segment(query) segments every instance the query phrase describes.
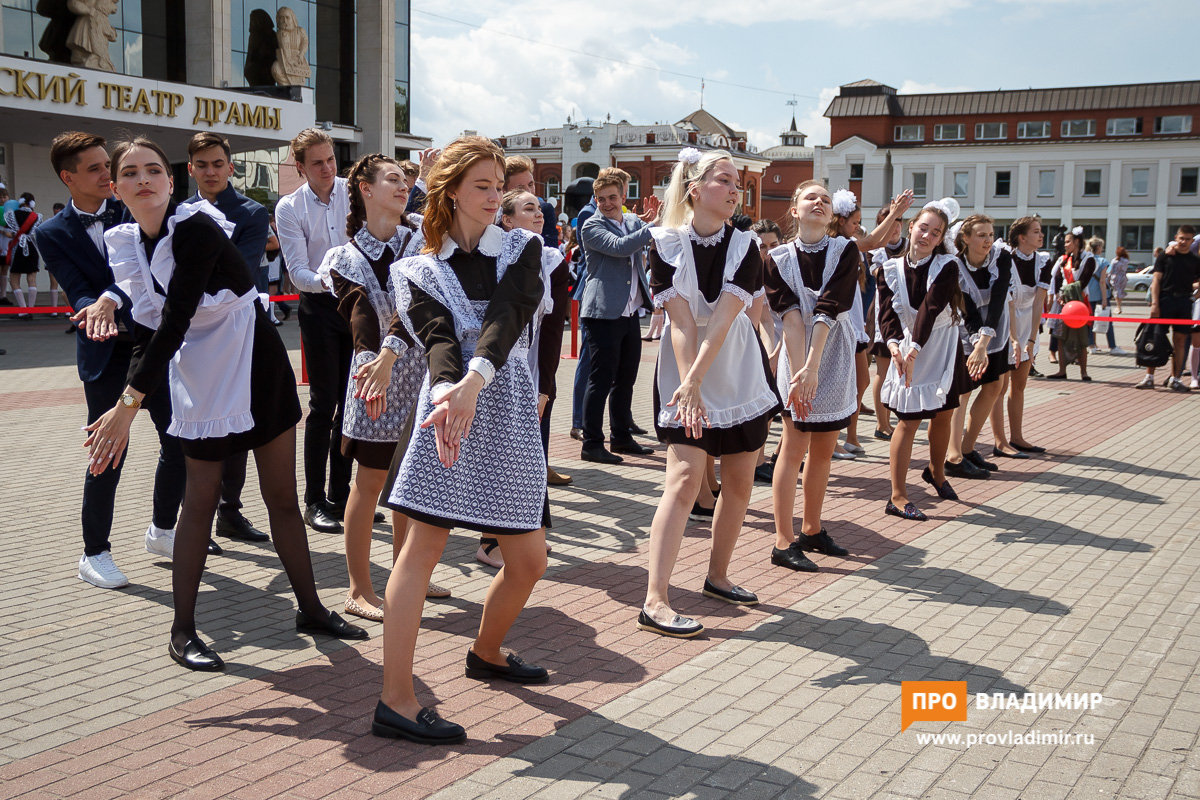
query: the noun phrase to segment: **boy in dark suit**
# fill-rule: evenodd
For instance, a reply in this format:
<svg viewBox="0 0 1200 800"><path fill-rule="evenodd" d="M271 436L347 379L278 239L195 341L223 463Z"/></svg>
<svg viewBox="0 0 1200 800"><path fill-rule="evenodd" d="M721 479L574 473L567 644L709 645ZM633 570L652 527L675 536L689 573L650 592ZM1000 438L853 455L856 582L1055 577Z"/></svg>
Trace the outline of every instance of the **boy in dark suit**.
<svg viewBox="0 0 1200 800"><path fill-rule="evenodd" d="M133 351L133 322L129 314L129 298L114 282L102 233L116 224L128 221L123 205L112 197L108 156L103 137L81 132L66 132L53 139L51 147L51 163L71 195L71 202L58 214L35 230L35 243L51 274L56 278L76 312L78 373L84 384L89 424L111 409L122 396ZM146 532L146 551L170 559L173 553L174 530L185 485L184 457L178 440L166 433L171 420L170 396L165 388L150 395L143 401L157 430L161 445L154 485L152 523ZM112 560L109 539L122 463L98 476L86 474L81 517L85 549L79 563L79 578L100 588L119 588L129 582Z"/></svg>

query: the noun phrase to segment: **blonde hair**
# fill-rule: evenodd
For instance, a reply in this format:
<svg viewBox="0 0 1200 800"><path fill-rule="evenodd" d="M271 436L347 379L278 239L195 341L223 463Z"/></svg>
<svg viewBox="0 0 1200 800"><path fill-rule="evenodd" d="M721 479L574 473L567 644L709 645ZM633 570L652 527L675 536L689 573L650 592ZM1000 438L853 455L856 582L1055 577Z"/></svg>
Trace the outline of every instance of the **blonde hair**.
<svg viewBox="0 0 1200 800"><path fill-rule="evenodd" d="M297 172L300 173L300 166L304 164L307 151L311 147L323 144L333 145L334 141L328 133L318 128L308 128L303 130L291 140L290 145L297 168Z"/></svg>
<svg viewBox="0 0 1200 800"><path fill-rule="evenodd" d="M593 194L598 190L611 186L617 187L621 192L625 192L630 181L631 177L628 173L621 169L616 167L608 167L600 170L592 185Z"/></svg>
<svg viewBox="0 0 1200 800"><path fill-rule="evenodd" d="M703 154L697 163L691 164L681 160L676 163L672 171L670 181L665 192L658 221L661 226L669 228L681 228L690 221L693 213L693 202L689 192L693 187L703 181L719 162L724 161L732 162L732 155L724 150L712 150Z"/></svg>
<svg viewBox="0 0 1200 800"><path fill-rule="evenodd" d="M535 169L532 160L525 156L521 155L513 155L505 158L504 169L504 176L506 181L513 176L527 171L532 175Z"/></svg>
<svg viewBox="0 0 1200 800"><path fill-rule="evenodd" d="M463 136L453 141L442 150L428 178L422 230L426 240L422 253L432 254L440 251L453 219L454 205L449 193L457 189L467 171L479 161L492 161L502 174L505 167L504 151L491 140L481 136Z"/></svg>
<svg viewBox="0 0 1200 800"><path fill-rule="evenodd" d="M809 179L800 183L794 190L791 197L789 208L794 208L804 190L814 186L820 187L828 193L828 190L823 181L813 179ZM798 218L793 217L790 226L791 229L788 236L788 241L799 238L800 228L800 222ZM831 232L827 230L827 233L832 236L838 235L835 230ZM831 226L836 219L836 215L831 218Z"/></svg>

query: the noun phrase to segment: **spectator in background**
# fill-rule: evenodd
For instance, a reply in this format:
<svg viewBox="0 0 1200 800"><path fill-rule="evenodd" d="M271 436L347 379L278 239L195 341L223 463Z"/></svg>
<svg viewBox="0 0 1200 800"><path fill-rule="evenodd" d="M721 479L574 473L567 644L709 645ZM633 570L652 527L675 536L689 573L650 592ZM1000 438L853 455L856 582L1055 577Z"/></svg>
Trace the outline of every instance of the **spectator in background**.
<svg viewBox="0 0 1200 800"><path fill-rule="evenodd" d="M38 292L37 275L39 268L39 257L32 233L35 226L39 225L42 218L35 210L36 202L33 194L26 192L21 195L16 210L4 211L3 220L11 235L5 255L9 271L9 281L13 296L19 307L35 307ZM27 288L23 294L19 284L24 274ZM25 313L17 315L22 319L31 320L32 314Z"/></svg>
<svg viewBox="0 0 1200 800"><path fill-rule="evenodd" d="M405 210L406 214L422 214L427 190L426 180L434 165L441 151L435 148L430 148L420 152L420 164L415 175L410 175L410 171L401 165L410 189L409 199ZM410 160L404 164L412 164Z"/></svg>
<svg viewBox="0 0 1200 800"><path fill-rule="evenodd" d="M15 212L18 207L18 201L11 198L9 191L4 184L0 182L0 306L12 306L13 302L7 298L7 294L9 286L9 268L7 255L10 242L13 237L14 232L9 229L4 221L5 215L11 211Z"/></svg>
<svg viewBox="0 0 1200 800"><path fill-rule="evenodd" d="M525 191L537 197L543 217L542 239L546 247L557 248L559 244L555 207L538 194L533 162L525 156L508 156L505 160L505 176L504 191Z"/></svg>
<svg viewBox="0 0 1200 800"><path fill-rule="evenodd" d="M583 441L583 403L590 366L590 357L587 342L587 331L581 324L577 365L573 386L572 405L572 424L570 436L578 441ZM578 265L576 272L576 281L572 296L575 301L581 300L587 277L587 253L581 242L581 234L585 223L597 211L594 195L578 214L574 222L576 237L580 243ZM609 175L609 170L614 170L613 174L628 175L617 168L607 168L599 174Z"/></svg>
<svg viewBox="0 0 1200 800"><path fill-rule="evenodd" d="M1156 257L1152 282L1149 294L1151 303L1150 314L1151 318L1180 319L1192 319L1197 282L1200 278L1200 258L1191 251L1196 231L1191 225L1179 226L1171 253L1163 252ZM1171 325L1173 350L1171 358L1171 374L1163 384L1176 392L1189 392L1191 388L1180 380L1183 368L1185 347L1189 336L1194 350L1200 343L1200 336L1194 325ZM1142 389L1153 389L1155 368L1147 366L1147 373L1135 388Z"/></svg>
<svg viewBox="0 0 1200 800"><path fill-rule="evenodd" d="M1103 255L1105 248L1104 239L1094 235L1087 242L1089 249L1096 258L1097 266L1096 271L1089 283L1088 290L1092 314L1097 316L1100 309L1108 309L1110 300L1109 289L1109 275L1110 263ZM1113 324L1107 323L1107 340L1110 353L1120 355L1125 353L1116 348ZM1101 352L1096 346L1095 329L1096 322L1089 325L1089 352L1094 354ZM1098 314L1105 317L1109 314Z"/></svg>
<svg viewBox="0 0 1200 800"><path fill-rule="evenodd" d="M1122 314L1122 302L1124 298L1128 281L1128 271L1129 259L1127 250L1119 245L1116 250L1116 258L1109 266L1109 285L1112 297L1115 302L1117 315Z"/></svg>
<svg viewBox="0 0 1200 800"><path fill-rule="evenodd" d="M1065 238L1067 234L1067 227L1060 225L1052 241L1052 245L1056 259L1060 258L1065 254L1066 244Z"/></svg>

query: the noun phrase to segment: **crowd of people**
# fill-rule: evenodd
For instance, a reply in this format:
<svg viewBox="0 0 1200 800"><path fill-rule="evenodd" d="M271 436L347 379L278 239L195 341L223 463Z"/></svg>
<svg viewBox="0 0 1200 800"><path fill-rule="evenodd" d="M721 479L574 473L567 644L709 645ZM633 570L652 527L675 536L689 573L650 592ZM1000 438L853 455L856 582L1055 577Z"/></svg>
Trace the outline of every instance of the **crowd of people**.
<svg viewBox="0 0 1200 800"><path fill-rule="evenodd" d="M546 463L567 308L577 300L584 342L573 386L571 436L581 441L580 460L609 465L656 451L642 443L632 406L644 341L661 338L652 387L653 435L666 446L665 487L650 525L647 588L636 627L668 637L694 638L705 626L670 605L670 582L689 518L710 522L713 537L703 595L743 607L759 603L756 594L730 580L731 561L756 481L771 483L775 533L770 562L784 569L816 572L810 553L845 557L821 514L833 461L865 452L856 435L859 414L875 416L875 439L889 442L890 485L883 511L902 520L926 520L906 488L917 430L928 425L928 458L920 476L946 502L959 499L949 479L987 479L1001 459L1025 459L1046 451L1026 438L1024 398L1046 310L1076 299L1108 307L1099 242L1067 230L1058 257L1045 253L1040 219L1024 216L998 241L993 220L942 200L926 203L907 219L912 192L898 194L867 233L857 197L808 180L792 192L788 226L737 215L742 191L731 154L683 148L656 213L639 216L626 208L629 176L615 166L599 170L590 204L559 231L554 206L538 196L532 163L479 136L464 136L412 163L376 153L363 156L342 175L329 134L307 128L290 143L301 185L270 211L233 189L230 144L215 133L197 133L186 151L197 194L176 204L169 154L144 137L109 146L100 136L72 131L54 139L50 160L72 199L53 219L31 222L32 198L8 220L17 251L39 253L76 310L79 370L88 406L80 579L106 589L128 584L110 553L114 500L136 410L146 407L160 439L146 551L173 561L174 619L167 642L170 658L191 670L221 670L225 664L195 628L198 588L208 555L222 552L212 537L273 542L298 603L297 632L355 640L370 634L320 603L315 587L306 530L343 534L348 577L344 614L384 625L384 679L372 726L377 735L429 743L462 742L466 731L420 705L414 690L414 656L425 600L451 594L430 581L452 528L479 533L478 560L496 569L464 667L468 678L545 684L548 672L501 648L548 563L549 487L573 482ZM295 467L300 400L268 295L279 262L299 295L297 314L309 377L301 505ZM1152 314L1190 318L1200 272L1192 231L1184 226L1162 259L1151 290ZM372 527L386 520L390 511L393 567L382 596L370 581ZM1089 339L1052 322L1059 379L1074 362L1086 382ZM248 453L254 456L271 534L257 530L241 512ZM1168 385L1179 391L1188 329L1176 332L1177 359ZM977 440L990 420L994 446L981 454ZM776 423L782 427L774 455L765 452ZM804 500L797 527L797 481Z"/></svg>

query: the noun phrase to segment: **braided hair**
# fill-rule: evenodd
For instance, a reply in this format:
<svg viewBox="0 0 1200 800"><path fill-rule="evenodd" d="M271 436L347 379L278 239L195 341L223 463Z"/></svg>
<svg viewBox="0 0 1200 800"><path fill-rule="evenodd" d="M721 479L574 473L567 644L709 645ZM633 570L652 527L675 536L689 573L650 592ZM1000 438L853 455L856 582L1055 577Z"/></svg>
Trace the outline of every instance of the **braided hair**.
<svg viewBox="0 0 1200 800"><path fill-rule="evenodd" d="M348 237L353 238L366 223L366 213L360 183L373 184L385 165L399 166L395 159L380 153L371 153L361 157L351 168L347 176L349 204L349 212L346 219L346 231Z"/></svg>

